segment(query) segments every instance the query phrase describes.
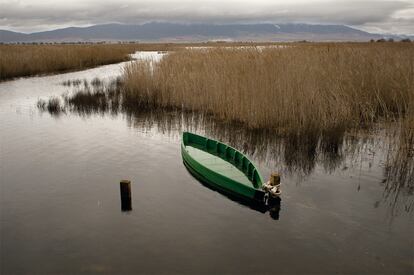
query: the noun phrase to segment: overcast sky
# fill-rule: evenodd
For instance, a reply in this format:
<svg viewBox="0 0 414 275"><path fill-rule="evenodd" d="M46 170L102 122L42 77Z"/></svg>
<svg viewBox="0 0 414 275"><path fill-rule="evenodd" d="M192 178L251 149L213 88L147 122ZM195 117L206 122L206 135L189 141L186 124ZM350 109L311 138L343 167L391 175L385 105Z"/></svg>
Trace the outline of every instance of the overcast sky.
<svg viewBox="0 0 414 275"><path fill-rule="evenodd" d="M70 26L89 26L89 25L115 22L120 23L139 24L151 21L162 21L186 23L262 23L293 23L291 22L330 24L344 24L372 32L402 34L414 34L414 0L389 1L385 0L283 0L189 0L58 0L0 0L0 29L28 32L47 30Z"/></svg>

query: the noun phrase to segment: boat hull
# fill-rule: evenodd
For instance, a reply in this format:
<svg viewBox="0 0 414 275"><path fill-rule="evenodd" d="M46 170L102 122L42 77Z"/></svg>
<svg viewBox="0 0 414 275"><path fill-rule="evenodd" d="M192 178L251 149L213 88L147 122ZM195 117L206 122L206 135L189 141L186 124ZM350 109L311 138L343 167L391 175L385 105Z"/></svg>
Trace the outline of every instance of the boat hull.
<svg viewBox="0 0 414 275"><path fill-rule="evenodd" d="M262 181L258 171L251 163L250 161L243 161L246 157L243 156L240 166L242 167L246 162L245 169L246 177L249 177L252 181L252 186L249 186L234 179L211 169L195 158L187 148L186 139L188 144L189 134L204 142L202 139L204 138L207 145L209 140L209 139L189 133L183 133L183 141L181 145L181 151L184 164L193 176L204 183L222 192L239 198L245 200L253 200L257 202L264 202L265 192L261 189ZM226 151L228 154L222 153L221 158L226 160L237 159L237 154L241 154L240 152L226 145ZM216 148L221 147L217 144L223 145L223 144L216 141L217 145ZM211 152L206 144L205 150ZM231 155L234 157L222 157L227 155ZM220 157L218 151L216 157Z"/></svg>

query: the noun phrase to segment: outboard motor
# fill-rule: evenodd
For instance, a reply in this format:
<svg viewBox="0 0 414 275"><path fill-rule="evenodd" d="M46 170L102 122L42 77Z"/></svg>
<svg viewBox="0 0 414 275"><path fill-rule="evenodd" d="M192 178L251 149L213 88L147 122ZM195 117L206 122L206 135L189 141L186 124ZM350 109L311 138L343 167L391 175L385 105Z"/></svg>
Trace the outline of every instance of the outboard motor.
<svg viewBox="0 0 414 275"><path fill-rule="evenodd" d="M264 185L263 183L262 189L270 196L274 198L278 197L281 195L280 182L280 175L277 173L272 173L269 180Z"/></svg>

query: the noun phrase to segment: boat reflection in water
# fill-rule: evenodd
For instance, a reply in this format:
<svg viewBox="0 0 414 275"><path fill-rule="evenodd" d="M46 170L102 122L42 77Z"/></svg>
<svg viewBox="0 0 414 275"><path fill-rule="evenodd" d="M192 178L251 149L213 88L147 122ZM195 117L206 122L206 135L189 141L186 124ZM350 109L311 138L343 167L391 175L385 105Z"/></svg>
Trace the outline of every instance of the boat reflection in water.
<svg viewBox="0 0 414 275"><path fill-rule="evenodd" d="M383 179L377 183L383 187L384 193L381 201L375 202L374 207L381 205L389 208L392 216L397 215L402 212L412 213L414 208L414 130L410 127L404 127L404 122L386 126L378 125L370 129L347 131L343 129L333 129L329 131L321 132L294 133L281 136L269 130L261 129L248 129L242 124L217 120L209 115L179 110L169 110L161 109L123 98L120 88L121 83L119 79L108 83L93 81L83 86L71 87L68 91L60 100L62 105L57 108L48 108L47 102L38 102L38 107L54 116L66 113L75 113L86 118L95 114L116 116L120 114L124 116L127 122L128 126L137 128L145 132L155 131L180 141L182 131L189 131L221 141L241 151L261 167L265 166L288 176L295 177L298 183L312 175L316 169L323 169L324 173L331 174L337 171L345 171L351 166L357 171L355 167L372 166L375 161L376 166L383 170ZM269 212L273 219L279 219L280 201L276 202L274 206L256 205L226 195L227 197L262 213Z"/></svg>
<svg viewBox="0 0 414 275"><path fill-rule="evenodd" d="M204 181L194 174L183 160L183 165L186 167L187 171L195 177L197 181L198 181L204 186L209 189L217 192L231 200L239 204L261 213L265 214L265 213L269 212L271 218L275 220L279 220L279 214L281 207L281 197L271 197L266 201L260 202L256 200L250 199L245 198L241 196L237 196L232 193L224 191L223 189L220 189Z"/></svg>

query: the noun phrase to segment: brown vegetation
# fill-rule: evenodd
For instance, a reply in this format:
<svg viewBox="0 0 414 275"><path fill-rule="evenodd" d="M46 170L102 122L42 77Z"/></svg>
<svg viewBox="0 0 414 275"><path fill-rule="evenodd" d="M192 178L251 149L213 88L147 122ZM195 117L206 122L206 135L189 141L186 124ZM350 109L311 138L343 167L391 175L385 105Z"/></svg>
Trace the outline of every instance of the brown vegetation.
<svg viewBox="0 0 414 275"><path fill-rule="evenodd" d="M74 112L82 116L89 116L93 114L108 114L115 115L121 112L125 115L129 125L147 130L157 127L160 132L174 134L178 131L204 132L208 136L213 137L228 143L260 161L271 161L279 170L285 173L295 173L301 177L312 173L318 164L322 165L327 171L331 172L340 167L350 165L360 166L362 160L371 162L370 154L378 148L381 153L385 148L386 155L384 161L384 200L391 204L393 211L399 211L396 203L398 197L402 195L402 199L407 201L404 205L404 211L408 212L414 210L414 205L409 198L414 192L414 118L412 113L406 114L404 119L397 123L387 123L379 130L375 129L375 134L371 134L369 129L357 129L346 132L344 128L326 129L322 132L310 131L298 133L292 130L285 136L278 136L270 129L257 129L247 128L241 123L216 119L211 115L207 115L202 112L184 112L179 108L155 108L136 99L125 93L123 80L119 78L107 83L95 78L91 81L72 80L71 83L76 83L74 93L64 94L61 99L51 98L47 101L39 100L38 105L40 110L47 111L54 116L58 116L62 113Z"/></svg>
<svg viewBox="0 0 414 275"><path fill-rule="evenodd" d="M0 45L0 80L8 79L15 77L66 71L69 70L76 70L81 69L128 60L129 58L128 54L133 53L135 49L134 45L108 45L99 44L95 45Z"/></svg>
<svg viewBox="0 0 414 275"><path fill-rule="evenodd" d="M106 64L115 63L128 60L130 54L136 51L168 51L182 49L189 46L212 46L216 47L233 45L251 45L251 43L205 43L185 44L163 43L152 44L150 43L125 43L121 44L42 44L0 45L0 81L16 77L27 76L42 74L63 72L71 70L79 70ZM266 45L266 43L261 44Z"/></svg>
<svg viewBox="0 0 414 275"><path fill-rule="evenodd" d="M64 112L71 111L84 115L124 112L129 124L142 128L158 127L163 132L177 129L201 132L230 144L256 158L270 159L289 172L295 171L307 175L313 171L318 163L331 172L346 164L347 160L361 161L376 148L387 148L384 163L384 202L389 203L394 211L399 211L397 201L404 199L404 211L413 211L414 175L414 46L406 43L376 43L369 44L293 44L289 47L263 49L253 48L234 49L222 48L176 51L165 56L160 63L137 61L126 67L123 78L107 84L97 79L81 84L81 80L74 80L64 85L73 85L78 91L72 95L64 97ZM38 105L55 116L54 108L49 109L50 102ZM380 130L376 127L373 135L370 131L374 125L380 125Z"/></svg>
<svg viewBox="0 0 414 275"><path fill-rule="evenodd" d="M368 125L373 122L396 120L408 116L413 117L414 107L414 45L404 43L358 44L293 44L289 47L260 49L258 48L190 50L171 53L153 67L149 62L136 62L126 67L124 75L125 87L125 97L139 105L147 105L199 111L209 113L221 119L239 121L253 128L268 128L290 133L305 130L322 134L327 131L343 130Z"/></svg>
<svg viewBox="0 0 414 275"><path fill-rule="evenodd" d="M54 115L58 115L62 112L65 112L64 108L61 103L59 98L55 97L52 97L47 101L40 99L38 100L37 105L37 106L40 110L45 111L47 110L50 114Z"/></svg>
<svg viewBox="0 0 414 275"><path fill-rule="evenodd" d="M125 61L130 59L129 54L139 51L162 51L176 49L176 44L143 44L125 43L123 44L36 44L14 45L0 45L0 81L16 77L63 72L73 70L79 70L97 66Z"/></svg>

